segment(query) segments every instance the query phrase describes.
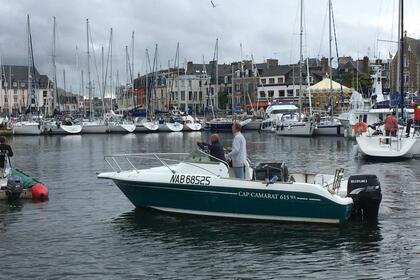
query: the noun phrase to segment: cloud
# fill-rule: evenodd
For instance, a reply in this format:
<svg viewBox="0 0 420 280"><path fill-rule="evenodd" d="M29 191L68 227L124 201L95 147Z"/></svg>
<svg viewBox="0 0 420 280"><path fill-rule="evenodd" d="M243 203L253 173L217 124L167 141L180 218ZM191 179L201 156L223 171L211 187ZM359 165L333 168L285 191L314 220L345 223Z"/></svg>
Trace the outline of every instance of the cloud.
<svg viewBox="0 0 420 280"><path fill-rule="evenodd" d="M4 63L25 64L27 60L26 39L26 14L30 14L36 65L42 73L50 73L50 59L52 36L52 17L57 16L57 60L59 72L59 83L62 83L62 70L66 68L68 84L72 84L74 88L79 88L80 78L79 70L86 67L86 17L90 20L92 35L95 45L96 58L98 63L100 58L100 46L107 48L110 28L114 29L114 69L120 71L120 80L125 80L125 45L130 45L131 32L135 30L135 71L145 73L145 49L149 48L149 53L153 55L154 45L159 43L159 58L161 67L166 67L169 61L174 59L176 44L180 42L180 61L191 60L201 64L203 54L207 61L212 59L216 37L219 38L219 61L228 62L240 59L240 43L243 43L243 58L250 58L251 52L259 63L265 58L278 57L281 63L291 63L297 61L299 46L299 1L262 0L258 1L238 0L213 0L217 8L212 7L210 0L165 0L147 1L126 0L122 1L102 0L77 0L69 1L47 0L4 1L0 7L0 24L2 31L0 35L0 50ZM363 56L368 54L369 47L371 56L379 49L384 57L389 49L394 50L390 44L378 44L376 38L392 39L391 32L396 33L396 5L396 1L355 1L333 1L339 50L341 55ZM312 56L327 55L327 25L323 25L327 10L327 0L305 1L305 52ZM420 38L420 26L416 16L420 10L420 1L406 0L406 27L410 35ZM76 68L76 44L78 48L79 71ZM92 79L98 80L93 67Z"/></svg>

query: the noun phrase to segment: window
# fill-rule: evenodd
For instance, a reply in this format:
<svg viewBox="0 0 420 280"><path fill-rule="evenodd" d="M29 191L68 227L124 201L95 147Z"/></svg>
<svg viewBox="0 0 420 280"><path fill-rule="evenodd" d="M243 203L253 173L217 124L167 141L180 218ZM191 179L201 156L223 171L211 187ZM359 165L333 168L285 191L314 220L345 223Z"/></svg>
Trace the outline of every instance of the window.
<svg viewBox="0 0 420 280"><path fill-rule="evenodd" d="M17 82L13 82L13 87L17 87Z"/></svg>
<svg viewBox="0 0 420 280"><path fill-rule="evenodd" d="M294 96L293 93L293 89L289 89L291 90L287 90L287 97L293 97Z"/></svg>
<svg viewBox="0 0 420 280"><path fill-rule="evenodd" d="M279 97L285 97L285 90L279 90L278 93Z"/></svg>
<svg viewBox="0 0 420 280"><path fill-rule="evenodd" d="M202 91L200 91L199 94L199 99L202 100Z"/></svg>
<svg viewBox="0 0 420 280"><path fill-rule="evenodd" d="M297 97L298 95L299 97L299 89L298 89L295 91Z"/></svg>
<svg viewBox="0 0 420 280"><path fill-rule="evenodd" d="M192 86L192 81L190 80L188 80L188 84L191 89Z"/></svg>
<svg viewBox="0 0 420 280"><path fill-rule="evenodd" d="M180 85L181 87L185 87L185 80L181 80L181 84Z"/></svg>
<svg viewBox="0 0 420 280"><path fill-rule="evenodd" d="M181 101L185 101L185 91L181 91Z"/></svg>
<svg viewBox="0 0 420 280"><path fill-rule="evenodd" d="M266 96L264 91L260 91L259 94L260 92L260 97L263 98L267 97Z"/></svg>
<svg viewBox="0 0 420 280"><path fill-rule="evenodd" d="M269 84L274 84L275 82L275 78L269 78Z"/></svg>
<svg viewBox="0 0 420 280"><path fill-rule="evenodd" d="M190 97L187 99L191 101L192 99L192 91L189 91L188 97Z"/></svg>
<svg viewBox="0 0 420 280"><path fill-rule="evenodd" d="M25 83L23 82L20 84L23 89L25 87Z"/></svg>
<svg viewBox="0 0 420 280"><path fill-rule="evenodd" d="M280 84L284 84L285 80L284 76L278 78L278 83Z"/></svg>
<svg viewBox="0 0 420 280"><path fill-rule="evenodd" d="M266 79L261 79L261 83L264 84L266 84Z"/></svg>
<svg viewBox="0 0 420 280"><path fill-rule="evenodd" d="M274 90L269 90L268 93L268 95L271 99L274 95Z"/></svg>

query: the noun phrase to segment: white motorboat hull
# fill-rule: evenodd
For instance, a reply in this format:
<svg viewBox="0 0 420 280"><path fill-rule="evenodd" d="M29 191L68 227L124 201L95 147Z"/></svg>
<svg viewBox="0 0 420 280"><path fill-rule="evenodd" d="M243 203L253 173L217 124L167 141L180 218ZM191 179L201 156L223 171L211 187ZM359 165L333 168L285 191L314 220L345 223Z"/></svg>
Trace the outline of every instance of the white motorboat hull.
<svg viewBox="0 0 420 280"><path fill-rule="evenodd" d="M41 125L37 123L19 123L14 126L13 127L13 134L16 135L39 135L42 133L43 129L42 125Z"/></svg>
<svg viewBox="0 0 420 280"><path fill-rule="evenodd" d="M407 158L420 157L420 137L403 137L399 138L395 137L388 138L390 144L386 144L387 137L381 136L371 136L364 135L356 137L357 145L357 153L361 155L376 158Z"/></svg>
<svg viewBox="0 0 420 280"><path fill-rule="evenodd" d="M305 123L295 123L291 124L279 125L276 129L276 135L283 136L294 136L309 137L313 135L314 131L314 127L311 123L307 122L303 122Z"/></svg>
<svg viewBox="0 0 420 280"><path fill-rule="evenodd" d="M136 127L136 125L132 124L109 124L108 127L108 132L113 133L131 133L135 131Z"/></svg>
<svg viewBox="0 0 420 280"><path fill-rule="evenodd" d="M179 123L165 123L163 124L159 124L159 129L157 129L161 132L179 132L183 130L183 125Z"/></svg>
<svg viewBox="0 0 420 280"><path fill-rule="evenodd" d="M202 129L202 125L199 123L186 123L184 124L183 125L183 131L200 131Z"/></svg>
<svg viewBox="0 0 420 280"><path fill-rule="evenodd" d="M159 127L159 125L155 123L149 122L143 122L145 123L137 124L136 123L136 127L135 132L140 132L145 133L150 132L154 132L158 131Z"/></svg>

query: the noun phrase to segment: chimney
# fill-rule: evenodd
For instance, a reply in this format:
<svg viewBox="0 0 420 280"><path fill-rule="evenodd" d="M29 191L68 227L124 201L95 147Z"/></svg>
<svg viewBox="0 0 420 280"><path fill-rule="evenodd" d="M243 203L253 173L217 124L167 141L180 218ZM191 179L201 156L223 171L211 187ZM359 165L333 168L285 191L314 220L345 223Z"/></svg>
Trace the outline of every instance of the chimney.
<svg viewBox="0 0 420 280"><path fill-rule="evenodd" d="M267 59L266 64L267 62L267 68L274 67L278 66L278 59Z"/></svg>
<svg viewBox="0 0 420 280"><path fill-rule="evenodd" d="M321 60L321 71L325 73L328 73L329 71L328 62L328 58L324 57L322 57Z"/></svg>
<svg viewBox="0 0 420 280"><path fill-rule="evenodd" d="M186 72L188 74L192 73L193 69L193 63L194 62L190 61L187 63L187 67Z"/></svg>

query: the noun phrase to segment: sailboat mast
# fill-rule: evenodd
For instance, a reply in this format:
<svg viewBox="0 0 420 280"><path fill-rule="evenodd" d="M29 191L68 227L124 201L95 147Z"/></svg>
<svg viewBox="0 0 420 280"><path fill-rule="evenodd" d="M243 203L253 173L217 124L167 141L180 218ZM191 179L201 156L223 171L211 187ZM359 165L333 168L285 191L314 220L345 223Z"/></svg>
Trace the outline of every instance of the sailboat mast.
<svg viewBox="0 0 420 280"><path fill-rule="evenodd" d="M399 60L400 65L399 69L400 91L400 100L401 116L404 120L404 115L403 111L405 95L404 92L404 74L403 76L404 70L404 1L400 0L400 11L399 9L400 17L400 29L399 36L400 34L399 43Z"/></svg>
<svg viewBox="0 0 420 280"><path fill-rule="evenodd" d="M132 31L131 50L131 76L130 74L131 82L131 89L132 105L134 111L135 109L137 104L136 104L134 96L134 31Z"/></svg>
<svg viewBox="0 0 420 280"><path fill-rule="evenodd" d="M89 107L89 120L92 121L93 119L93 108L92 91L90 66L90 55L89 36L89 21L90 20L86 19L86 26L87 46L87 69L88 87Z"/></svg>
<svg viewBox="0 0 420 280"><path fill-rule="evenodd" d="M328 3L329 27L329 54L328 58L329 72L330 83L329 84L330 88L329 89L329 96L331 104L331 116L333 115L334 103L334 99L332 96L332 63L331 59L332 53L332 13L331 0L329 0Z"/></svg>
<svg viewBox="0 0 420 280"><path fill-rule="evenodd" d="M114 88L113 71L113 67L112 69L113 63L113 41L113 28L111 28L110 31L110 44L109 48L110 54L110 72L109 76L110 82L110 104L110 110L113 110L113 94Z"/></svg>
<svg viewBox="0 0 420 280"><path fill-rule="evenodd" d="M179 75L180 77L180 71L179 67L180 63L179 64L180 59L179 54L179 41L177 44L176 56L177 62L177 106L179 110L180 104L180 80Z"/></svg>
<svg viewBox="0 0 420 280"><path fill-rule="evenodd" d="M216 85L215 90L215 101L216 101L216 98L218 98L219 91L219 87L218 82L219 82L218 65L218 38L216 39L215 54L216 71L215 74L215 81ZM219 104L216 102L215 103Z"/></svg>
<svg viewBox="0 0 420 280"><path fill-rule="evenodd" d="M302 106L302 84L303 76L302 72L303 56L303 0L301 0L300 19L300 31L299 35L300 45L299 66L299 121L301 120Z"/></svg>

